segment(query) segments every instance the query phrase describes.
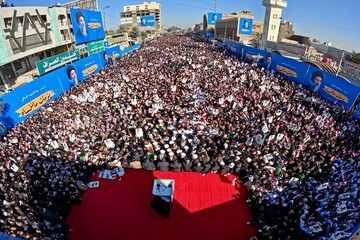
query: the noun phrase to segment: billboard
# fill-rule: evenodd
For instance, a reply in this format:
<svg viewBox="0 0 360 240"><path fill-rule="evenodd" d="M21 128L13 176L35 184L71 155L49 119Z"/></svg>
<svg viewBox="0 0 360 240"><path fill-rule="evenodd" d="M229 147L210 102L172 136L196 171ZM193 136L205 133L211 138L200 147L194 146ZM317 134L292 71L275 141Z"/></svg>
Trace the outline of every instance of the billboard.
<svg viewBox="0 0 360 240"><path fill-rule="evenodd" d="M360 119L360 103L357 107L357 109L356 107L353 113L353 118L358 119Z"/></svg>
<svg viewBox="0 0 360 240"><path fill-rule="evenodd" d="M95 53L99 52L105 49L104 41L102 40L97 40L99 41L88 42L87 45L88 54L91 55Z"/></svg>
<svg viewBox="0 0 360 240"><path fill-rule="evenodd" d="M215 22L218 21L222 20L222 13L208 13L208 25L215 25Z"/></svg>
<svg viewBox="0 0 360 240"><path fill-rule="evenodd" d="M38 61L35 63L37 67L38 71L40 75L58 68L64 65L73 61L75 61L80 58L80 54L78 49L72 51L63 53L47 58L43 60Z"/></svg>
<svg viewBox="0 0 360 240"><path fill-rule="evenodd" d="M105 34L102 22L101 12L81 9L70 9L70 15L73 27L74 37L75 35L75 41L77 45L80 44L105 38Z"/></svg>
<svg viewBox="0 0 360 240"><path fill-rule="evenodd" d="M140 27L155 27L156 23L155 16L140 16Z"/></svg>
<svg viewBox="0 0 360 240"><path fill-rule="evenodd" d="M116 45L118 46L116 46L109 48L108 48L100 53L100 58L101 66L104 67L108 64L114 63L113 62L113 60L121 57L121 53L120 46Z"/></svg>
<svg viewBox="0 0 360 240"><path fill-rule="evenodd" d="M319 92L324 99L333 104L343 107L347 110L350 110L353 105L358 97L360 93L360 87L357 86L347 81L332 74L323 71L315 67L311 66L309 69L307 76L304 82L305 86L309 87L312 92Z"/></svg>
<svg viewBox="0 0 360 240"><path fill-rule="evenodd" d="M266 58L267 53L266 51L251 47L245 46L244 47L244 54L243 59L244 57L245 61L259 64L260 66L264 60L265 56Z"/></svg>
<svg viewBox="0 0 360 240"><path fill-rule="evenodd" d="M238 29L238 33L241 34L246 35L250 35L252 34L253 20L254 19L244 18L240 18Z"/></svg>
<svg viewBox="0 0 360 240"><path fill-rule="evenodd" d="M300 84L304 84L304 81L306 77L308 71L310 67L310 65L305 63L299 62L297 60L288 58L274 53L269 53L272 59L271 62L273 62L273 65L271 69L285 77L290 81L294 81Z"/></svg>

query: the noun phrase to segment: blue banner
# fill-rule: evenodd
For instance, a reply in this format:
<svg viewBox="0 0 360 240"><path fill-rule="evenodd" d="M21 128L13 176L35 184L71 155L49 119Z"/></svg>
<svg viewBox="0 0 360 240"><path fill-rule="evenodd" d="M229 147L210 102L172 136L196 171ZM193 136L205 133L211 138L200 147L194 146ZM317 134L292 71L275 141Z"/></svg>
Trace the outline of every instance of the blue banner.
<svg viewBox="0 0 360 240"><path fill-rule="evenodd" d="M99 52L88 57L75 62L72 64L64 67L60 69L58 73L60 78L61 78L63 87L67 89L71 88L72 86L76 85L96 72L99 72L102 67L103 67L102 60L102 52Z"/></svg>
<svg viewBox="0 0 360 240"><path fill-rule="evenodd" d="M357 107L357 109L356 107L353 114L353 118L360 119L360 102L358 106Z"/></svg>
<svg viewBox="0 0 360 240"><path fill-rule="evenodd" d="M101 55L101 66L104 67L109 64L112 64L114 59L118 58L122 55L121 54L120 46L117 45L117 46L112 47L105 50L100 53Z"/></svg>
<svg viewBox="0 0 360 240"><path fill-rule="evenodd" d="M266 51L250 47L246 46L244 46L244 55L245 61L250 62L255 62L260 66L262 66L264 64L267 53Z"/></svg>
<svg viewBox="0 0 360 240"><path fill-rule="evenodd" d="M208 25L215 25L215 22L218 21L222 20L222 13L208 13Z"/></svg>
<svg viewBox="0 0 360 240"><path fill-rule="evenodd" d="M240 34L247 35L251 35L252 33L253 19L245 18L240 18L238 29L238 33Z"/></svg>
<svg viewBox="0 0 360 240"><path fill-rule="evenodd" d="M350 110L359 95L360 91L360 87L357 86L341 78L339 78L332 74L323 71L315 67L311 66L309 69L307 76L304 82L305 86L309 87L312 92L319 92L322 96L324 98L331 103L345 108L346 110Z"/></svg>
<svg viewBox="0 0 360 240"><path fill-rule="evenodd" d="M70 9L70 15L72 23L74 36L75 36L75 41L77 45L80 44L92 41L103 39L105 38L105 34L102 22L101 12L81 9Z"/></svg>
<svg viewBox="0 0 360 240"><path fill-rule="evenodd" d="M242 58L244 57L244 45L238 42L230 41L228 41L226 45L226 47L227 51L228 51L233 54Z"/></svg>
<svg viewBox="0 0 360 240"><path fill-rule="evenodd" d="M121 51L121 56L119 57L121 57L141 47L141 44L136 44L132 46L125 49Z"/></svg>
<svg viewBox="0 0 360 240"><path fill-rule="evenodd" d="M59 69L53 72L49 73L10 92L2 96L1 99L3 102L5 107L1 115L1 121L6 129L10 129L16 125L24 121L35 113L46 104L60 96L60 95L69 88L64 89L59 79L58 74Z"/></svg>
<svg viewBox="0 0 360 240"><path fill-rule="evenodd" d="M204 35L205 38L208 39L214 37L214 34L211 32L205 32Z"/></svg>
<svg viewBox="0 0 360 240"><path fill-rule="evenodd" d="M297 60L288 58L274 53L268 53L266 58L266 62L268 63L269 61L269 57L271 57L271 65L270 69L286 77L289 81L294 81L300 84L304 84L305 79L307 75L307 73L310 67L310 65L302 62L298 62ZM265 64L264 68L268 70L268 65L269 64Z"/></svg>
<svg viewBox="0 0 360 240"><path fill-rule="evenodd" d="M140 19L140 27L155 27L156 23L155 16L141 16Z"/></svg>

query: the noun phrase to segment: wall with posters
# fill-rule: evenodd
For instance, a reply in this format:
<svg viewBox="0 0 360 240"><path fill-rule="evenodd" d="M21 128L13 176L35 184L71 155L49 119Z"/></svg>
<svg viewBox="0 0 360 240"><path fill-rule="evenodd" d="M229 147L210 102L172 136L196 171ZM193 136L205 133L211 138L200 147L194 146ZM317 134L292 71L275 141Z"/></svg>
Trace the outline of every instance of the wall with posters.
<svg viewBox="0 0 360 240"><path fill-rule="evenodd" d="M347 110L350 110L360 95L360 87L334 75L321 70L306 63L301 62L276 54L244 45L240 43L232 41L228 41L226 45L227 52L242 57L245 61L253 63L256 62L260 68L261 67L268 71L274 71L285 77L290 81L294 81L305 86L313 92L318 92L326 100L332 104L335 104ZM358 107L354 116L360 118L360 107Z"/></svg>
<svg viewBox="0 0 360 240"><path fill-rule="evenodd" d="M101 12L81 9L70 9L70 17L72 22L73 30L75 38L75 41L77 45L84 43L101 39L105 39L105 32L103 27L102 20Z"/></svg>
<svg viewBox="0 0 360 240"><path fill-rule="evenodd" d="M0 100L3 104L4 108L0 115L0 135L2 134L16 125L26 120L26 119L34 114L49 102L54 100L75 85L79 83L95 73L100 71L107 64L105 60L105 53L109 56L116 56L120 57L140 47L142 45L138 44L122 51L118 45L98 53L72 63L55 70L42 76L37 79L22 86L2 96Z"/></svg>

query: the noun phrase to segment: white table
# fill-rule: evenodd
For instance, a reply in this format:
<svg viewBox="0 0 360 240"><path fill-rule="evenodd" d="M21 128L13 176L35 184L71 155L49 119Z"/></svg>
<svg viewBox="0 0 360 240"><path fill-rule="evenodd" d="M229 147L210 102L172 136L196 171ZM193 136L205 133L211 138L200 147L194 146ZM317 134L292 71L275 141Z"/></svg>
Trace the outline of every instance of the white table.
<svg viewBox="0 0 360 240"><path fill-rule="evenodd" d="M175 184L175 180L173 179L154 179L153 189L152 191L153 195L158 196L159 196L164 200L168 202L172 202L173 200L174 188Z"/></svg>

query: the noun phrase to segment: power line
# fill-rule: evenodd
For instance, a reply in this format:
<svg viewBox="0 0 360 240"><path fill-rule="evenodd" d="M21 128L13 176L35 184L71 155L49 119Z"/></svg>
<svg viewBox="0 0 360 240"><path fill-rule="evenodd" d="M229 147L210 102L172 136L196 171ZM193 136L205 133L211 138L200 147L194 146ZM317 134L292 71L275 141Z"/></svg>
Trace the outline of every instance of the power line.
<svg viewBox="0 0 360 240"><path fill-rule="evenodd" d="M117 20L121 19L119 18L121 17L117 17L117 18L107 13L105 13L105 15Z"/></svg>

